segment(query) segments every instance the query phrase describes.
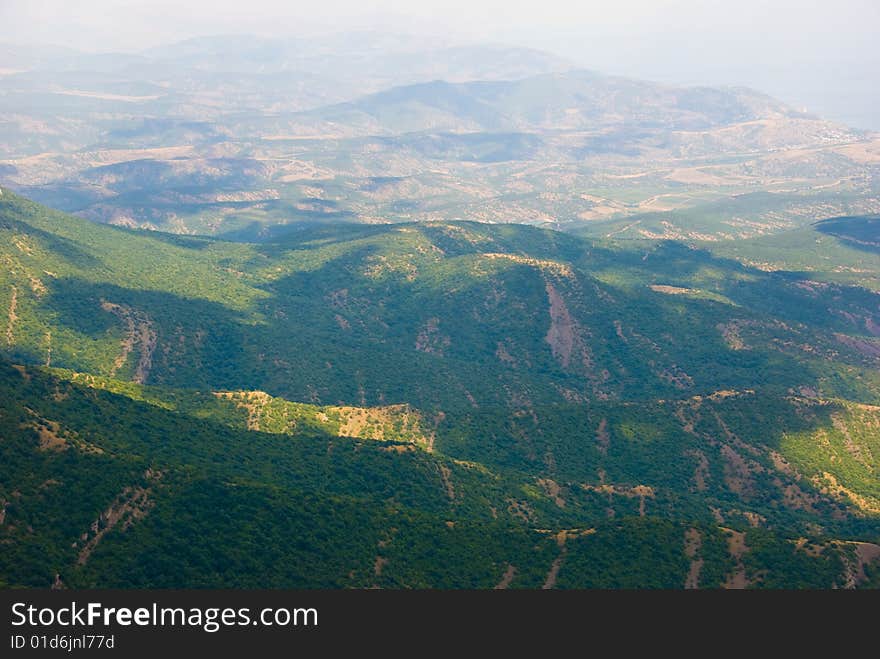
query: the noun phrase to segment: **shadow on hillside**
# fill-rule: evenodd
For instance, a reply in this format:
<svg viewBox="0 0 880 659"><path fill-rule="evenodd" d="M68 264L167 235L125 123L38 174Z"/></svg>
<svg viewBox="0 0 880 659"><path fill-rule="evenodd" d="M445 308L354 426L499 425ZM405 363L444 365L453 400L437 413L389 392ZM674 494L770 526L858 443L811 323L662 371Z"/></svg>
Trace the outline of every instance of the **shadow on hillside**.
<svg viewBox="0 0 880 659"><path fill-rule="evenodd" d="M248 366L252 358L244 349L253 320L220 304L200 299L181 297L168 292L129 289L109 284L88 282L78 279L60 279L52 282L50 294L41 300L41 306L52 314L55 323L81 336L85 340L100 346L101 362L107 370L127 348L129 355L125 363L137 362L145 350L149 351L147 383L168 384L184 387L221 386L228 388L246 388L251 370ZM64 357L65 352L57 349L53 354L53 365L81 370L83 365ZM122 311L114 312L102 307L102 302L120 306ZM155 335L155 346L146 348L150 331ZM129 377L125 365L119 372L121 377ZM134 331L134 339L127 338L130 326Z"/></svg>
<svg viewBox="0 0 880 659"><path fill-rule="evenodd" d="M880 217L860 217L844 217L832 218L815 223L813 227L818 232L835 237L848 247L880 255Z"/></svg>
<svg viewBox="0 0 880 659"><path fill-rule="evenodd" d="M32 225L9 217L4 211L4 206L0 203L0 231L7 231L25 236L32 236L45 246L46 251L55 252L78 267L86 269L91 268L98 268L102 265L100 260L81 248L74 241L38 228Z"/></svg>

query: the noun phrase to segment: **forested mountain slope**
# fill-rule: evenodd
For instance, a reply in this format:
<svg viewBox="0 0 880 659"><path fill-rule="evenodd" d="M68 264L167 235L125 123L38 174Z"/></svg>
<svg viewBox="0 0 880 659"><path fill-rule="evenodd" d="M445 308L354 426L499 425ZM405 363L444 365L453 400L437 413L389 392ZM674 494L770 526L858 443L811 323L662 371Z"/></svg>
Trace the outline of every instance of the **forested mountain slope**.
<svg viewBox="0 0 880 659"><path fill-rule="evenodd" d="M459 223L309 227L258 245L137 232L92 224L42 207L4 190L0 200L0 343L3 347L2 422L3 579L9 585L49 585L57 574L69 585L382 586L668 586L848 586L871 584L880 533L880 370L880 300L870 289L785 271L770 272L676 242L636 243L630 248L524 226Z"/></svg>

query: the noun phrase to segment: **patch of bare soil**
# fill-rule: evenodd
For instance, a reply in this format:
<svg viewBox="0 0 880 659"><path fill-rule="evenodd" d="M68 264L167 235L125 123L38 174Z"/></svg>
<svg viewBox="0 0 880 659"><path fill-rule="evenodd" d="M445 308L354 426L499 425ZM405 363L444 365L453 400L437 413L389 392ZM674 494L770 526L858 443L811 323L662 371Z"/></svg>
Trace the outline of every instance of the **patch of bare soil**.
<svg viewBox="0 0 880 659"><path fill-rule="evenodd" d="M757 528L766 523L766 517L753 511L733 510L729 510L728 514L738 514L742 516L752 528Z"/></svg>
<svg viewBox="0 0 880 659"><path fill-rule="evenodd" d="M638 485L632 489L632 494L639 497L639 515L643 517L645 516L646 509L645 504L646 498L654 498L654 491L650 486Z"/></svg>
<svg viewBox="0 0 880 659"><path fill-rule="evenodd" d="M77 565L85 565L94 550L106 534L118 525L123 530L128 528L138 520L144 518L155 503L150 497L150 488L136 487L126 487L90 527L88 532L84 533L79 542L83 543L77 557Z"/></svg>
<svg viewBox="0 0 880 659"><path fill-rule="evenodd" d="M507 512L513 516L518 518L527 523L532 523L535 519L535 515L534 511L526 502L520 501L510 498L509 497L506 501L508 505Z"/></svg>
<svg viewBox="0 0 880 659"><path fill-rule="evenodd" d="M873 497L862 495L846 487L838 481L834 475L828 472L824 472L820 475L816 475L811 479L814 486L818 488L822 493L829 495L838 500L847 501L854 505L862 511L871 514L880 514L880 500Z"/></svg>
<svg viewBox="0 0 880 659"><path fill-rule="evenodd" d="M14 342L14 326L17 319L16 311L17 307L17 288L13 285L11 288L11 296L9 306L6 335L6 339L7 345L12 345Z"/></svg>
<svg viewBox="0 0 880 659"><path fill-rule="evenodd" d="M451 502L455 500L455 490L451 479L452 473L449 467L441 463L438 466L442 482L446 493Z"/></svg>
<svg viewBox="0 0 880 659"><path fill-rule="evenodd" d="M341 436L383 440L389 432L394 424L399 423L403 429L404 434L417 436L427 443L426 434L421 428L421 415L404 404L398 405L366 408L362 407L350 407L344 406L327 408L332 411L337 413L343 418L337 435Z"/></svg>
<svg viewBox="0 0 880 659"><path fill-rule="evenodd" d="M699 578L704 562L703 558L699 555L702 545L702 536L698 529L694 528L688 528L684 535L684 552L691 562L684 586L685 589L699 589Z"/></svg>
<svg viewBox="0 0 880 659"><path fill-rule="evenodd" d="M581 484L581 488L587 491L591 491L607 495L609 504L609 516L613 516L613 500L614 496L622 496L626 498L639 498L639 512L640 516L644 516L646 512L646 505L645 503L647 498L655 498L655 493L652 487L645 485L638 485L631 487L623 485L616 485L602 482L598 485L590 484Z"/></svg>
<svg viewBox="0 0 880 659"><path fill-rule="evenodd" d="M693 295L699 293L699 289L686 288L668 285L650 285L649 288L656 292L671 295Z"/></svg>
<svg viewBox="0 0 880 659"><path fill-rule="evenodd" d="M381 577L384 566L388 564L389 559L381 556L376 556L374 564L374 573L376 577Z"/></svg>
<svg viewBox="0 0 880 659"><path fill-rule="evenodd" d="M721 444L720 451L724 459L724 480L729 490L742 497L750 497L754 492L754 483L751 470L747 461L738 453L727 444Z"/></svg>
<svg viewBox="0 0 880 659"><path fill-rule="evenodd" d="M856 553L859 563L859 572L857 576L857 583L863 583L867 578L864 569L865 566L880 560L880 545L872 543L856 542L855 545Z"/></svg>
<svg viewBox="0 0 880 659"><path fill-rule="evenodd" d="M839 342L853 349L870 358L876 359L880 357L880 343L875 339L862 339L837 333L834 336Z"/></svg>
<svg viewBox="0 0 880 659"><path fill-rule="evenodd" d="M573 271L569 265L555 261L531 258L520 255L500 253L483 253L482 256L489 259L504 259L527 265L529 265L562 277L573 277Z"/></svg>
<svg viewBox="0 0 880 659"><path fill-rule="evenodd" d="M557 544L559 547L559 553L557 557L553 562L542 586L545 590L554 588L567 551L566 543L567 535L565 530L561 530L556 536Z"/></svg>
<svg viewBox="0 0 880 659"><path fill-rule="evenodd" d="M330 423L328 413L339 419L339 425L336 436L383 441L407 441L421 446L430 452L433 448L436 428L432 429L426 423L421 413L405 404L372 407L330 406L321 408L316 415L319 421ZM273 400L268 393L260 391L216 391L212 394L218 398L230 400L247 413L247 429L267 432L267 425L263 422L264 412ZM287 410L282 410L286 420L279 432L286 433L292 431L296 426L296 418L287 417ZM388 447L388 450L407 451L411 449L405 446ZM439 417L435 419L435 425L443 419Z"/></svg>
<svg viewBox="0 0 880 659"><path fill-rule="evenodd" d="M610 435L608 431L608 427L607 418L602 418L597 429L596 440L598 449L603 455L607 455L608 450L610 446Z"/></svg>
<svg viewBox="0 0 880 659"><path fill-rule="evenodd" d="M60 425L56 422L40 418L34 421L26 424L22 427L30 428L36 431L39 439L39 450L44 451L53 451L58 452L67 450L70 446L67 440L63 435Z"/></svg>
<svg viewBox="0 0 880 659"><path fill-rule="evenodd" d="M551 589L555 587L564 558L567 549L563 546L560 550L559 554L555 560L554 560L542 586L542 589Z"/></svg>
<svg viewBox="0 0 880 659"><path fill-rule="evenodd" d="M788 508L798 510L802 510L814 514L820 514L815 505L821 500L818 496L814 494L807 493L796 484L792 483L788 484L783 484L780 480L773 481L781 491L783 496L783 504Z"/></svg>
<svg viewBox="0 0 880 659"><path fill-rule="evenodd" d="M551 320L551 325L545 338L546 342L550 344L553 355L559 360L563 367L568 367L571 360L572 353L575 343L575 326L564 300L553 285L547 280L546 287L549 303L549 312Z"/></svg>
<svg viewBox="0 0 880 659"><path fill-rule="evenodd" d="M823 554L825 546L818 544L810 543L807 538L802 537L794 541L796 551L801 551L812 557L817 557Z"/></svg>
<svg viewBox="0 0 880 659"><path fill-rule="evenodd" d="M517 361L508 351L504 343L499 341L497 344L495 355L499 360L512 366L517 366Z"/></svg>
<svg viewBox="0 0 880 659"><path fill-rule="evenodd" d="M736 447L757 457L761 455L761 451L753 446L741 440L736 434L732 432L717 411L713 410L712 414L715 420L727 439ZM754 464L750 467L754 470L763 471L763 468L758 469L761 465Z"/></svg>
<svg viewBox="0 0 880 659"><path fill-rule="evenodd" d="M745 534L731 529L723 529L728 535L728 550L731 556L735 560L736 564L733 572L729 576L723 587L729 589L745 589L750 584L742 558L749 550L745 542Z"/></svg>
<svg viewBox="0 0 880 659"><path fill-rule="evenodd" d="M498 584L494 585L494 589L498 590L507 589L512 582L516 574L516 567L511 564L508 564L506 570Z"/></svg>
<svg viewBox="0 0 880 659"><path fill-rule="evenodd" d="M868 579L864 568L876 561L880 561L880 545L872 543L847 541L835 541L830 543L837 548L844 565L844 579L843 588L853 589Z"/></svg>
<svg viewBox="0 0 880 659"><path fill-rule="evenodd" d="M741 337L739 325L734 321L727 323L719 323L716 327L720 332L724 341L730 349L736 351L749 349Z"/></svg>
<svg viewBox="0 0 880 659"><path fill-rule="evenodd" d="M849 431L849 428L844 418L839 414L835 413L831 415L831 420L834 428L838 430L843 435L845 448L850 455L870 472L874 471L874 460L869 448L858 443L853 439Z"/></svg>
<svg viewBox="0 0 880 659"><path fill-rule="evenodd" d="M693 386L693 378L676 364L671 364L667 367L658 366L654 360L649 360L649 364L657 377L665 381L678 389L687 389Z"/></svg>
<svg viewBox="0 0 880 659"><path fill-rule="evenodd" d="M697 461L694 471L693 479L694 481L694 489L697 491L705 491L707 488L707 481L710 475L708 459L703 451L696 449L685 451L685 455L695 457Z"/></svg>
<svg viewBox="0 0 880 659"><path fill-rule="evenodd" d="M125 324L126 332L121 344L121 352L114 362L110 375L114 375L126 362L129 355L136 346L138 347L138 360L132 380L137 383L142 384L146 381L152 366L152 358L157 342L157 335L152 320L145 314L129 307L102 300L101 308L117 316Z"/></svg>
<svg viewBox="0 0 880 659"><path fill-rule="evenodd" d="M392 444L394 445L380 447L380 450L387 452L400 454L412 452L416 450L414 446L410 444Z"/></svg>
<svg viewBox="0 0 880 659"><path fill-rule="evenodd" d="M439 328L439 318L434 317L428 320L417 336L415 344L415 349L421 352L443 356L445 349L448 348L451 342L448 337L440 333Z"/></svg>
<svg viewBox="0 0 880 659"><path fill-rule="evenodd" d="M690 434L700 437L701 435L697 433L695 429L696 425L701 419L700 409L702 405L702 397L695 397L688 401L684 401L675 406L675 416L680 422L684 431Z"/></svg>
<svg viewBox="0 0 880 659"><path fill-rule="evenodd" d="M559 508L565 508L566 503L563 497L561 496L562 492L561 486L554 480L548 478L546 479L538 479L537 483L544 491L547 496L552 499Z"/></svg>
<svg viewBox="0 0 880 659"><path fill-rule="evenodd" d="M770 450L769 455L774 468L778 471L796 480L800 480L800 476L791 464L786 460L784 456L775 450Z"/></svg>

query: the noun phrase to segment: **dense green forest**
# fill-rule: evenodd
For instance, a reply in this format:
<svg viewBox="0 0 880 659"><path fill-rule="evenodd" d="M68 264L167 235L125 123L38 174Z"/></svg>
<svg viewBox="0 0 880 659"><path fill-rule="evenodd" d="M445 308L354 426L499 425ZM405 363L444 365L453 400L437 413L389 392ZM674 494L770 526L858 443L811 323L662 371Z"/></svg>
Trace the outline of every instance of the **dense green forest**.
<svg viewBox="0 0 880 659"><path fill-rule="evenodd" d="M793 231L787 259L815 235L836 244L832 266L759 268L761 240L738 242L738 254L708 244L585 238L526 226L449 223L311 226L294 230L266 243L238 243L101 226L42 207L4 190L0 199L0 452L0 581L9 586L228 587L876 587L880 552L880 314L877 224L870 218L845 218ZM859 272L835 272L840 260Z"/></svg>

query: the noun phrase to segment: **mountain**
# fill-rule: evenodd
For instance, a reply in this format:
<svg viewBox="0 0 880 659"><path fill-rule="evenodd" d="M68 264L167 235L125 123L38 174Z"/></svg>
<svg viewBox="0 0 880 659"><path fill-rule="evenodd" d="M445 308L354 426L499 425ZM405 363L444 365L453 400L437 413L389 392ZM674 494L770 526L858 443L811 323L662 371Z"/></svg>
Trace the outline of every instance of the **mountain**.
<svg viewBox="0 0 880 659"><path fill-rule="evenodd" d="M880 213L880 138L793 109L759 92L744 88L679 87L588 72L543 52L491 44L460 44L369 32L312 39L284 40L232 35L200 38L128 56L41 52L0 74L5 113L0 118L0 184L42 203L106 224L250 240L273 238L292 224L357 222L365 224L461 220L526 224L578 232L606 222L619 224L604 231L679 239L750 237L789 229L833 216Z"/></svg>
<svg viewBox="0 0 880 659"><path fill-rule="evenodd" d="M493 587L876 586L880 548L880 491L877 487L880 300L869 288L780 269L769 272L691 245L673 242L614 243L525 226L451 222L370 226L347 224L308 226L257 244L113 228L50 210L3 189L0 199L0 318L4 319L0 390L2 538L1 580L8 585L70 586ZM816 226L844 251L875 240L873 222L853 217Z"/></svg>
<svg viewBox="0 0 880 659"><path fill-rule="evenodd" d="M438 78L455 81L520 78L574 68L572 63L552 54L534 49L496 44L462 44L435 37L363 31L308 38L267 38L244 35L227 35L195 38L146 51L143 55L156 65L191 71L253 75L309 71L317 78L358 89L376 85L391 86Z"/></svg>
<svg viewBox="0 0 880 659"><path fill-rule="evenodd" d="M429 130L534 131L599 130L611 126L633 130L661 127L669 131L698 130L762 119L797 119L803 116L771 98L747 89L679 88L623 78L607 76L588 71L572 71L536 76L514 81L484 81L452 83L441 80L391 89L335 107L318 109L314 113L326 121L348 125L363 122L371 134L380 131L399 133ZM411 122L400 121L401 116L411 118Z"/></svg>

